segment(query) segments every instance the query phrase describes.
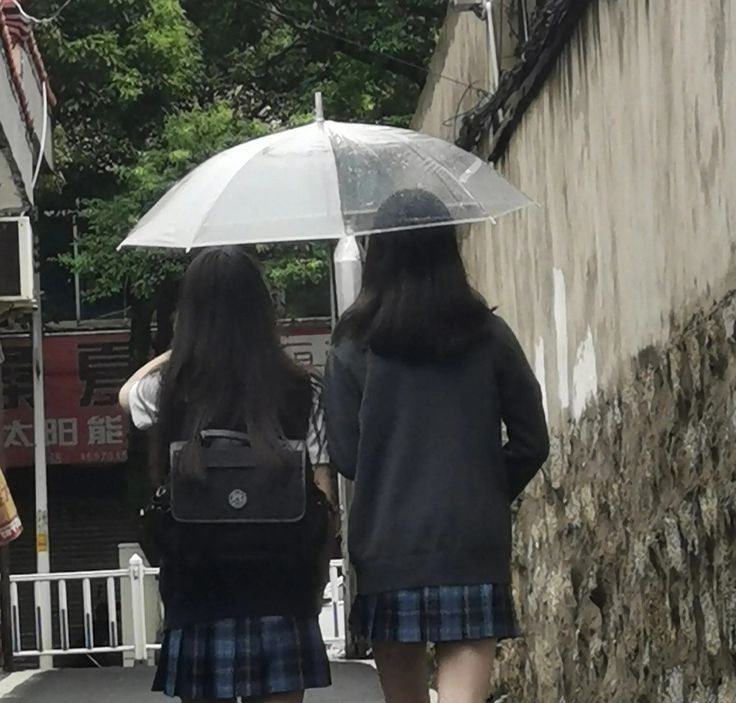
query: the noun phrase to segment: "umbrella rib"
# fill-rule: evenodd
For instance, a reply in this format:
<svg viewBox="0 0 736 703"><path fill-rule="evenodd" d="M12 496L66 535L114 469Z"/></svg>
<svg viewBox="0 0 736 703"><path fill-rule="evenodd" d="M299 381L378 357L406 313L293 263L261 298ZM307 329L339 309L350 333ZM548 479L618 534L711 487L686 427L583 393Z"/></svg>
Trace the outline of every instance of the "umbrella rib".
<svg viewBox="0 0 736 703"><path fill-rule="evenodd" d="M339 172L335 150L333 146L332 139L333 134L329 126L329 122L319 122L318 126L322 134L325 135L334 166L334 170L335 176L337 201L339 216L343 226L344 235L347 235L347 229L345 223L343 208L342 197L340 186Z"/></svg>
<svg viewBox="0 0 736 703"><path fill-rule="evenodd" d="M201 230L203 225L207 218L216 206L222 194L221 190L213 199L210 205L203 212L200 225L195 231L192 237L187 243L181 246L188 252L197 247L197 236ZM192 178L199 168L204 166L211 160L207 160L184 176L178 183L173 186L172 190L177 189L184 183ZM236 149L245 145L247 142L233 147L230 149ZM264 147L255 153L258 154L268 147L268 143ZM221 152L212 158L222 157L225 152ZM240 170L240 166L233 176Z"/></svg>
<svg viewBox="0 0 736 703"><path fill-rule="evenodd" d="M496 220L487 216L476 216L452 221L452 225L462 225L488 222L490 218L495 225ZM374 229L361 231L361 236L367 236L380 233L387 233L404 230L406 226L395 226L397 227ZM426 223L412 225L411 230L417 230L429 229L437 226L437 222L428 222ZM518 206L505 212L500 216L511 214L524 208L524 206Z"/></svg>
<svg viewBox="0 0 736 703"><path fill-rule="evenodd" d="M457 183L465 193L468 198L482 209L488 218L494 221L494 216L489 213L484 206L451 172L429 152L424 153L419 151L404 134L398 132L397 135L401 140L405 142L411 151L421 158L427 158L442 172L446 174L450 177L451 181Z"/></svg>
<svg viewBox="0 0 736 703"><path fill-rule="evenodd" d="M198 237L203 233L205 225L210 215L216 208L219 202L228 189L229 185L222 189L217 195L212 202L210 206L206 209L202 218L200 227L198 228L188 245L187 250L198 247ZM234 179L237 175L249 162L262 155L272 144L273 140L269 140L252 154L245 163L241 164L232 177ZM266 136L274 137L280 132L276 132ZM247 144L249 142L244 142L243 145ZM291 136L293 139L293 131Z"/></svg>

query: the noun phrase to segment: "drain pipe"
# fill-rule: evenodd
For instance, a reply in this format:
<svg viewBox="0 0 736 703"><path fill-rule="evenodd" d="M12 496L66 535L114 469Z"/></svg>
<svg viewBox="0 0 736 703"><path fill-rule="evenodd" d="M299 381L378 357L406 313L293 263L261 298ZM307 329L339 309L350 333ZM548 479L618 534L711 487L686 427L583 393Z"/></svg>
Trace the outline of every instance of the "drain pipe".
<svg viewBox="0 0 736 703"><path fill-rule="evenodd" d="M453 0L452 5L452 9L456 12L473 12L477 17L485 22L487 31L488 67L488 89L491 94L495 92L498 86L500 77L500 72L495 31L493 12L493 0Z"/></svg>
<svg viewBox="0 0 736 703"><path fill-rule="evenodd" d="M489 55L489 91L492 95L497 89L499 84L500 74L498 55L495 31L493 15L493 0L485 0L484 5L484 12L487 30L487 34Z"/></svg>

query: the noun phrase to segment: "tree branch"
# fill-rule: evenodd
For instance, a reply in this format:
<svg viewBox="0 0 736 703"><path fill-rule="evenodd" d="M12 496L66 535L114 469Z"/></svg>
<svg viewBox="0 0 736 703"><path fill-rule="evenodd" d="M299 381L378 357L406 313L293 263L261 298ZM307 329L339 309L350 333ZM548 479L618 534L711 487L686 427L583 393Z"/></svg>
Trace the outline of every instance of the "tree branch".
<svg viewBox="0 0 736 703"><path fill-rule="evenodd" d="M262 71L260 75L254 76L254 81L261 81L268 78L267 73L270 70L278 66L278 65L292 50L307 48L301 37L300 37L286 47L274 54L269 56L266 61L261 67Z"/></svg>
<svg viewBox="0 0 736 703"><path fill-rule="evenodd" d="M304 23L284 12L278 3L272 3L272 13L290 26L298 33L309 47L320 47L324 52L330 49L338 51L348 57L370 65L378 66L396 75L406 77L422 87L426 79L427 72L421 67L403 58L387 55L352 39L340 36L309 23ZM326 41L331 44L326 47ZM318 35L320 40L315 40Z"/></svg>

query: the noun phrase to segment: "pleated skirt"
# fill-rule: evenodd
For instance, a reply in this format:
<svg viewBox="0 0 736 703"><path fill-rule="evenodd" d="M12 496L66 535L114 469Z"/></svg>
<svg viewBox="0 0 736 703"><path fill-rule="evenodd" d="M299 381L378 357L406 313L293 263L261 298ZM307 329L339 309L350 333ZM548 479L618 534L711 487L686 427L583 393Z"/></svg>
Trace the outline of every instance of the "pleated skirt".
<svg viewBox="0 0 736 703"><path fill-rule="evenodd" d="M329 686L331 682L329 664L317 618L302 619L287 617L276 616L229 619L168 630L165 635L152 690L187 699L232 699L236 697L249 698Z"/></svg>
<svg viewBox="0 0 736 703"><path fill-rule="evenodd" d="M411 643L426 642L446 642L494 638L498 640L519 637L519 632L511 589L509 584L480 584L482 585L435 586L387 592L371 595L359 595L354 602L350 617L351 629L359 636L370 641L387 641Z"/></svg>

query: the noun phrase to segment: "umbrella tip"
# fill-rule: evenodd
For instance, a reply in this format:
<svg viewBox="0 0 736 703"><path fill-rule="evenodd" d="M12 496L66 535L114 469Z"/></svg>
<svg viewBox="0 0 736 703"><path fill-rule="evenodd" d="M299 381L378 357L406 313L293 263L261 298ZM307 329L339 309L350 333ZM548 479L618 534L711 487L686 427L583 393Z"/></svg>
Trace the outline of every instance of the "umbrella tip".
<svg viewBox="0 0 736 703"><path fill-rule="evenodd" d="M324 122L323 99L321 91L317 91L315 94L315 118L318 123Z"/></svg>

